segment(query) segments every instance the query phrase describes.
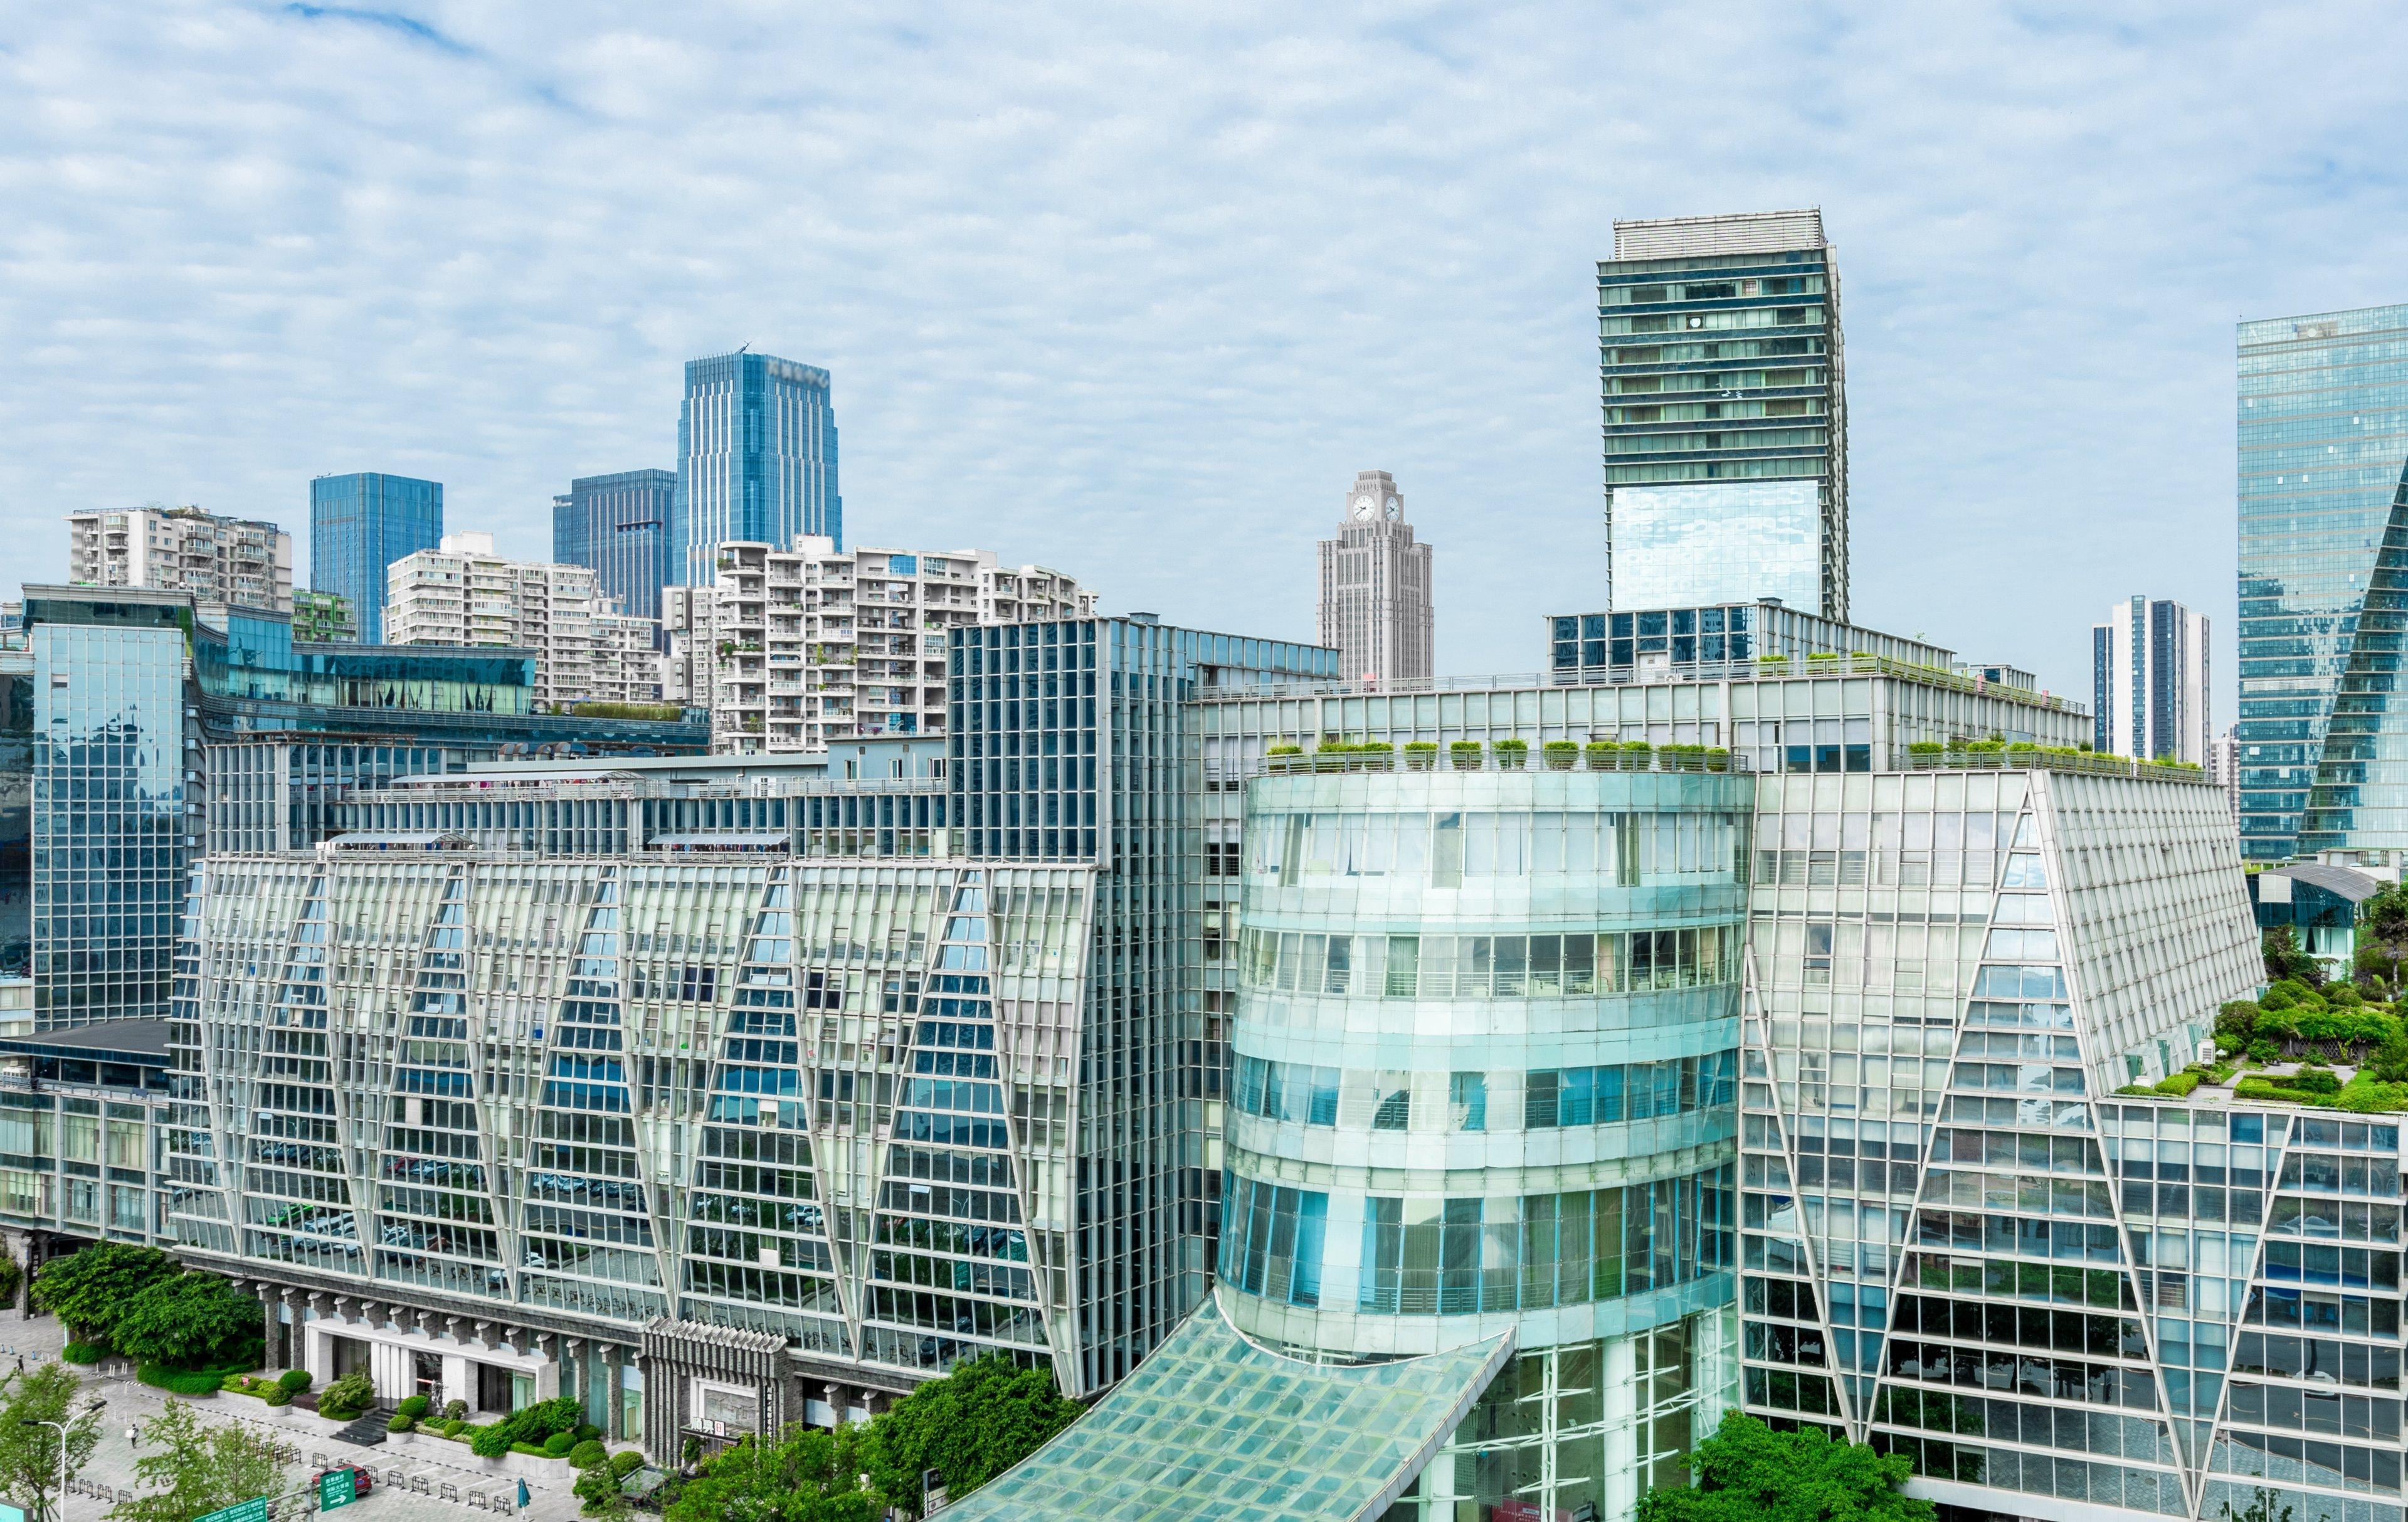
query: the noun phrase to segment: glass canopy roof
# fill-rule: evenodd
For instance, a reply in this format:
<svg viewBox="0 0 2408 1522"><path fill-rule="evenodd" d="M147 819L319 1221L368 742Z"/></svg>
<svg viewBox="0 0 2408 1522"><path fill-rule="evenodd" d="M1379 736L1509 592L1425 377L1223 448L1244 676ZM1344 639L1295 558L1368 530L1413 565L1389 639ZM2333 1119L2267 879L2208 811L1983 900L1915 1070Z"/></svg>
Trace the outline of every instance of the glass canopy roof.
<svg viewBox="0 0 2408 1522"><path fill-rule="evenodd" d="M1024 1462L943 1512L948 1522L1047 1522L1110 1517L1121 1522L1340 1522L1374 1517L1408 1486L1469 1410L1511 1354L1512 1335L1415 1359L1338 1367L1290 1358L1250 1343L1224 1319L1216 1298L1207 1301L1096 1407Z"/></svg>

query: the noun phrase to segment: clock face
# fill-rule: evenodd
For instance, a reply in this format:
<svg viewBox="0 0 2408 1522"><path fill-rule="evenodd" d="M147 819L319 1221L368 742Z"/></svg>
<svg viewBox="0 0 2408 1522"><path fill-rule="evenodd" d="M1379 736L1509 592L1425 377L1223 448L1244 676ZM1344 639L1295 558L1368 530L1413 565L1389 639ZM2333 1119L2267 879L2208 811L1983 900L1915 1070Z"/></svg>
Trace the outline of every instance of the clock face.
<svg viewBox="0 0 2408 1522"><path fill-rule="evenodd" d="M1358 520L1369 520L1373 516L1378 505L1377 500L1373 496L1367 495L1355 498L1353 507L1354 516Z"/></svg>
<svg viewBox="0 0 2408 1522"><path fill-rule="evenodd" d="M1387 516L1392 519L1400 518L1401 507L1400 499L1393 495L1386 498L1385 509Z"/></svg>

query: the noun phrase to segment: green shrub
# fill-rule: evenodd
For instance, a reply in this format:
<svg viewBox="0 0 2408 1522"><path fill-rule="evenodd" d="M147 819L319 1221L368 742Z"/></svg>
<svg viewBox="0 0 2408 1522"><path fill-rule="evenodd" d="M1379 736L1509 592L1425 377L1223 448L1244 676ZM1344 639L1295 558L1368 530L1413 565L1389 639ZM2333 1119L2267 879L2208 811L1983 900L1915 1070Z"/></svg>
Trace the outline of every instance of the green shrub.
<svg viewBox="0 0 2408 1522"><path fill-rule="evenodd" d="M609 1454L603 1443L595 1439L587 1439L578 1443L567 1452L572 1467L581 1470L590 1469L608 1463Z"/></svg>
<svg viewBox="0 0 2408 1522"><path fill-rule="evenodd" d="M2270 1063L2280 1059L2280 1048L2278 1042L2271 1038L2261 1036L2252 1041L2247 1049L2247 1055L2251 1059L2262 1063Z"/></svg>
<svg viewBox="0 0 2408 1522"><path fill-rule="evenodd" d="M2294 1009L2298 1003L2298 997L2292 990L2296 985L2284 983L2272 986L2258 1001L2262 1012L2271 1012Z"/></svg>
<svg viewBox="0 0 2408 1522"><path fill-rule="evenodd" d="M289 1406L294 1400L294 1391L280 1384L268 1386L262 1397L266 1405L280 1408Z"/></svg>
<svg viewBox="0 0 2408 1522"><path fill-rule="evenodd" d="M440 1429L444 1437L457 1439L468 1426L464 1420L455 1417L445 1420ZM462 1401L453 1404L464 1404Z"/></svg>
<svg viewBox="0 0 2408 1522"><path fill-rule="evenodd" d="M1403 748L1407 753L1425 754L1435 753L1438 748L1436 742L1425 741L1412 741L1406 743Z"/></svg>
<svg viewBox="0 0 2408 1522"><path fill-rule="evenodd" d="M613 1475L623 1480L644 1464L643 1455L638 1450L625 1450L609 1455L609 1467Z"/></svg>
<svg viewBox="0 0 2408 1522"><path fill-rule="evenodd" d="M472 1453L480 1457L499 1457L512 1450L513 1443L509 1430L509 1418L503 1418L474 1429L470 1443Z"/></svg>
<svg viewBox="0 0 2408 1522"><path fill-rule="evenodd" d="M468 1403L464 1400L455 1399L446 1403L442 1411L442 1416L448 1422L462 1422L469 1413Z"/></svg>
<svg viewBox="0 0 2408 1522"><path fill-rule="evenodd" d="M407 1433L412 1430L416 1425L415 1418L397 1411L388 1421L386 1430L390 1433Z"/></svg>
<svg viewBox="0 0 2408 1522"><path fill-rule="evenodd" d="M1268 748L1267 754L1273 756L1294 756L1302 754L1301 746L1290 744L1274 744Z"/></svg>
<svg viewBox="0 0 2408 1522"><path fill-rule="evenodd" d="M589 1423L580 1422L572 1434L578 1442L599 1439L602 1435L601 1428Z"/></svg>
<svg viewBox="0 0 2408 1522"><path fill-rule="evenodd" d="M333 1382L321 1396L318 1408L321 1414L345 1421L357 1416L375 1404L377 1397L372 1382L365 1373L355 1372Z"/></svg>
<svg viewBox="0 0 2408 1522"><path fill-rule="evenodd" d="M1529 748L1526 741L1517 738L1509 738L1496 742L1495 749L1501 753L1526 753Z"/></svg>
<svg viewBox="0 0 2408 1522"><path fill-rule="evenodd" d="M141 1383L177 1394L193 1397L213 1394L222 1387L224 1373L212 1370L175 1370L154 1363L138 1365L136 1376Z"/></svg>
<svg viewBox="0 0 2408 1522"><path fill-rule="evenodd" d="M2306 1067L2283 1082L2299 1092L2319 1095L2338 1094L2342 1086L2338 1077L2328 1069Z"/></svg>
<svg viewBox="0 0 2408 1522"><path fill-rule="evenodd" d="M2356 988L2346 984L2338 984L2326 990L2325 998L2328 1007L2336 1010L2353 1008L2362 1005L2365 1001Z"/></svg>
<svg viewBox="0 0 2408 1522"><path fill-rule="evenodd" d="M511 1443L509 1451L538 1457L556 1457L564 1456L549 1453L548 1446L522 1442L515 1442Z"/></svg>
<svg viewBox="0 0 2408 1522"><path fill-rule="evenodd" d="M1544 752L1550 754L1570 754L1577 753L1580 748L1578 742L1565 739L1546 741L1542 747Z"/></svg>
<svg viewBox="0 0 2408 1522"><path fill-rule="evenodd" d="M424 1417L432 1408L431 1399L423 1394L414 1394L398 1402L396 1408L397 1414L415 1420Z"/></svg>
<svg viewBox="0 0 2408 1522"><path fill-rule="evenodd" d="M2203 1074L2194 1071L2185 1071L2169 1076L2155 1085L2155 1092L2172 1098L2186 1098L2200 1086L2203 1078Z"/></svg>
<svg viewBox="0 0 2408 1522"><path fill-rule="evenodd" d="M1945 748L1942 743L1934 741L1917 741L1909 743L1908 750L1912 755L1938 755L1944 753Z"/></svg>
<svg viewBox="0 0 2408 1522"><path fill-rule="evenodd" d="M313 1377L307 1370L295 1369L287 1371L279 1375L277 1382L289 1395L297 1394L308 1389L313 1382Z"/></svg>
<svg viewBox="0 0 2408 1522"><path fill-rule="evenodd" d="M552 1433L542 1443L543 1452L550 1457L560 1457L567 1456L578 1442L573 1431Z"/></svg>
<svg viewBox="0 0 2408 1522"><path fill-rule="evenodd" d="M67 1362L79 1365L93 1365L106 1356L108 1349L103 1345L95 1343L79 1342L68 1342L61 1350L61 1358Z"/></svg>
<svg viewBox="0 0 2408 1522"><path fill-rule="evenodd" d="M1448 749L1451 753L1477 754L1483 748L1481 741L1466 739L1450 742Z"/></svg>
<svg viewBox="0 0 2408 1522"><path fill-rule="evenodd" d="M596 1515L622 1508L620 1478L606 1466L598 1464L581 1471L571 1490L580 1500L580 1515Z"/></svg>

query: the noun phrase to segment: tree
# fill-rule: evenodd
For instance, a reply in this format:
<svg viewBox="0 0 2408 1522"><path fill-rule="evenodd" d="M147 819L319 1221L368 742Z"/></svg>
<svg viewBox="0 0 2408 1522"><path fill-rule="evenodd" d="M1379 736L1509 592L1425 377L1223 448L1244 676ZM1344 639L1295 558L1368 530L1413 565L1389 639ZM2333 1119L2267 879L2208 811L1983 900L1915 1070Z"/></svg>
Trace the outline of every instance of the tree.
<svg viewBox="0 0 2408 1522"><path fill-rule="evenodd" d="M264 1341L263 1309L258 1299L235 1288L230 1281L213 1273L188 1271L173 1279L161 1280L137 1293L125 1306L108 1338L117 1351L138 1361L192 1370L239 1358Z"/></svg>
<svg viewBox="0 0 2408 1522"><path fill-rule="evenodd" d="M2385 884L2359 905L2358 914L2361 940L2356 960L2358 971L2381 970L2394 985L2400 981L2402 958L2408 958L2408 885L2393 883ZM2372 958L2377 966L2369 967Z"/></svg>
<svg viewBox="0 0 2408 1522"><path fill-rule="evenodd" d="M1060 1394L1050 1372L1018 1368L1003 1357L992 1357L963 1363L944 1378L924 1383L876 1420L871 1472L874 1481L903 1507L916 1511L920 1503L922 1472L937 1471L951 1500L958 1500L1026 1457L1073 1422L1084 1408Z"/></svg>
<svg viewBox="0 0 2408 1522"><path fill-rule="evenodd" d="M878 1522L892 1502L879 1487L864 1488L860 1478L870 1470L868 1428L855 1423L832 1431L808 1428L793 1429L785 1438L765 1444L756 1437L745 1438L707 1461L700 1474L684 1486L666 1510L665 1522ZM916 1476L910 1500L917 1500Z"/></svg>
<svg viewBox="0 0 2408 1522"><path fill-rule="evenodd" d="M80 1402L81 1382L62 1364L46 1362L24 1373L11 1372L0 1381L0 1489L39 1516L48 1515L62 1472L62 1432L41 1422L64 1424L64 1475L73 1479L88 1460L98 1440L98 1401Z"/></svg>
<svg viewBox="0 0 2408 1522"><path fill-rule="evenodd" d="M36 1308L54 1314L82 1340L110 1342L121 1314L141 1291L161 1281L175 1278L181 1270L172 1256L154 1248L104 1242L43 1266L34 1281L31 1298Z"/></svg>
<svg viewBox="0 0 2408 1522"><path fill-rule="evenodd" d="M2325 982L2322 965L2317 958L2300 946L2291 926L2276 926L2264 930L2261 940L2262 960L2270 982L2295 980L2314 989Z"/></svg>
<svg viewBox="0 0 2408 1522"><path fill-rule="evenodd" d="M151 1493L118 1503L109 1514L112 1522L182 1522L254 1498L282 1491L284 1470L270 1438L254 1435L237 1424L209 1425L201 1422L188 1404L171 1400L143 1429L147 1453L135 1463L137 1478Z"/></svg>
<svg viewBox="0 0 2408 1522"><path fill-rule="evenodd" d="M1637 1522L1931 1522L1937 1514L1932 1503L1902 1495L1899 1487L1911 1475L1912 1461L1903 1455L1883 1455L1869 1446L1832 1439L1816 1427L1779 1433L1756 1419L1733 1410L1688 1458L1697 1477L1696 1488L1657 1488L1641 1497Z"/></svg>
<svg viewBox="0 0 2408 1522"><path fill-rule="evenodd" d="M2221 1503L2220 1516L2223 1522L2291 1522L2296 1514L2293 1506L2283 1501L2282 1495L2262 1486L2253 1488L2251 1504L2236 1513L2229 1499Z"/></svg>

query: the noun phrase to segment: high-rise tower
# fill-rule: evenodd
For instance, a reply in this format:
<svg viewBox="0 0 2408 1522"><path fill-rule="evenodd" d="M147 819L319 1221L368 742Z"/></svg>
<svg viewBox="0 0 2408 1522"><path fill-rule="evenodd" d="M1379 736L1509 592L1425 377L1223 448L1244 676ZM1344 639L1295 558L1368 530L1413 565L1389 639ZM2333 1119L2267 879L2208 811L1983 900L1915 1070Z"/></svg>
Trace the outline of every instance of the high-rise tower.
<svg viewBox="0 0 2408 1522"><path fill-rule="evenodd" d="M668 563L671 576L686 586L709 586L715 576L716 547L726 541L789 543L799 534L825 535L842 548L842 521L838 481L838 435L831 409L831 377L826 370L763 354L742 352L688 361L679 428L679 469L669 518Z"/></svg>
<svg viewBox="0 0 2408 1522"><path fill-rule="evenodd" d="M1347 493L1343 518L1335 538L1319 542L1318 642L1340 651L1340 672L1346 681L1384 685L1433 676L1432 546L1416 542L1412 526L1404 521L1400 492L1386 471L1363 471Z"/></svg>
<svg viewBox="0 0 2408 1522"><path fill-rule="evenodd" d="M552 561L593 568L602 591L630 615L657 620L660 616L660 590L673 579L668 555L668 524L678 480L675 471L643 469L572 480L568 493L554 499Z"/></svg>
<svg viewBox="0 0 2408 1522"><path fill-rule="evenodd" d="M1598 265L1610 603L1615 610L1650 610L1758 601L1767 596L1840 623L1848 619L1845 417L1837 269L1816 209L1616 223L1613 257Z"/></svg>
<svg viewBox="0 0 2408 1522"><path fill-rule="evenodd" d="M2408 332L2408 305L2242 323L2238 329L2239 787L2243 855L2267 861L2326 849L2408 853L2408 705L2399 689L2398 647L2408 627L2408 497L2401 485L2408 456L2408 380L2394 358Z"/></svg>
<svg viewBox="0 0 2408 1522"><path fill-rule="evenodd" d="M2093 626L2094 668L2094 749L2145 759L2169 759L2206 766L2213 744L2208 620L2176 602L2136 596L2114 606L2106 621Z"/></svg>
<svg viewBox="0 0 2408 1522"><path fill-rule="evenodd" d="M443 495L441 483L376 472L318 477L311 481L311 590L337 594L349 601L356 618L360 641L370 644L382 642L387 567L408 553L436 548L443 534Z"/></svg>

